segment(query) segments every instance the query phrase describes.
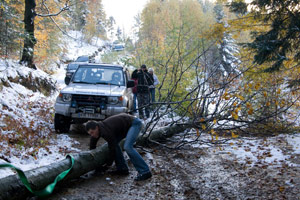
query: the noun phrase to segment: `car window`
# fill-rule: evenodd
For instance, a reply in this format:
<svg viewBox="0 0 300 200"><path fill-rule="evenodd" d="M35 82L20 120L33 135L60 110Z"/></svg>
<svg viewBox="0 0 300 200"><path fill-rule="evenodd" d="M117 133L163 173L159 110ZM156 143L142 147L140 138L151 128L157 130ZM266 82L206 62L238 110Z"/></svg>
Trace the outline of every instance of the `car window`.
<svg viewBox="0 0 300 200"><path fill-rule="evenodd" d="M78 64L76 64L70 63L69 65L68 63L67 70L76 70L78 68Z"/></svg>
<svg viewBox="0 0 300 200"><path fill-rule="evenodd" d="M96 84L103 84L118 85L125 86L124 75L122 69L118 68L102 66L90 67L80 66L73 77L73 82L78 82Z"/></svg>

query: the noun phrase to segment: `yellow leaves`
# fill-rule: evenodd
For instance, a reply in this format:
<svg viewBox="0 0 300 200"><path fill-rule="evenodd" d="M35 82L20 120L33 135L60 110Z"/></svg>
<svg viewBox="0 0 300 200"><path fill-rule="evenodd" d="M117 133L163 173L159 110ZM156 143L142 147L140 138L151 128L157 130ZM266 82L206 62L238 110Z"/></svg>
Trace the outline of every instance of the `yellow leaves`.
<svg viewBox="0 0 300 200"><path fill-rule="evenodd" d="M213 129L210 131L212 135L216 134L216 133Z"/></svg>
<svg viewBox="0 0 300 200"><path fill-rule="evenodd" d="M211 137L212 141L217 140L219 139L219 135L212 129L211 131L210 129Z"/></svg>
<svg viewBox="0 0 300 200"><path fill-rule="evenodd" d="M282 192L286 189L285 188L284 186L280 186L279 189L280 192Z"/></svg>
<svg viewBox="0 0 300 200"><path fill-rule="evenodd" d="M254 108L250 108L247 113L250 115L252 115L254 110L252 109Z"/></svg>
<svg viewBox="0 0 300 200"><path fill-rule="evenodd" d="M252 107L251 103L247 102L246 105L247 108L251 108Z"/></svg>
<svg viewBox="0 0 300 200"><path fill-rule="evenodd" d="M267 103L266 101L266 106L268 106L269 107L271 103L268 101Z"/></svg>
<svg viewBox="0 0 300 200"><path fill-rule="evenodd" d="M236 120L238 119L238 115L234 112L231 112L232 117Z"/></svg>
<svg viewBox="0 0 300 200"><path fill-rule="evenodd" d="M202 130L206 130L206 127L203 123L201 126Z"/></svg>
<svg viewBox="0 0 300 200"><path fill-rule="evenodd" d="M229 94L228 94L227 90L226 90L223 95L222 98L226 100L229 100L232 96Z"/></svg>
<svg viewBox="0 0 300 200"><path fill-rule="evenodd" d="M228 100L230 99L231 95L228 94L227 91L223 94L222 98L223 96L223 99Z"/></svg>
<svg viewBox="0 0 300 200"><path fill-rule="evenodd" d="M281 89L280 88L277 90L277 94L280 94L281 93Z"/></svg>
<svg viewBox="0 0 300 200"><path fill-rule="evenodd" d="M248 109L247 113L249 114L247 115L252 115L254 111L253 107L252 109L252 105L249 101L248 103L247 101L246 106Z"/></svg>
<svg viewBox="0 0 300 200"><path fill-rule="evenodd" d="M238 134L235 134L232 130L231 133L232 138L237 138L238 136Z"/></svg>
<svg viewBox="0 0 300 200"><path fill-rule="evenodd" d="M241 106L236 107L231 113L231 115L236 121L238 118L238 114L241 109Z"/></svg>
<svg viewBox="0 0 300 200"><path fill-rule="evenodd" d="M265 90L263 93L264 97L267 97L267 92Z"/></svg>
<svg viewBox="0 0 300 200"><path fill-rule="evenodd" d="M198 121L203 122L206 120L203 118L202 118Z"/></svg>
<svg viewBox="0 0 300 200"><path fill-rule="evenodd" d="M215 140L218 140L219 138L218 134L215 135Z"/></svg>
<svg viewBox="0 0 300 200"><path fill-rule="evenodd" d="M284 99L281 101L280 107L281 105L281 107L285 106L286 103Z"/></svg>
<svg viewBox="0 0 300 200"><path fill-rule="evenodd" d="M246 99L244 97L238 94L234 95L241 100L244 101Z"/></svg>
<svg viewBox="0 0 300 200"><path fill-rule="evenodd" d="M215 120L214 118L213 123L216 124L217 122L216 118Z"/></svg>
<svg viewBox="0 0 300 200"><path fill-rule="evenodd" d="M261 86L261 84L260 83L256 83L254 87L257 91Z"/></svg>
<svg viewBox="0 0 300 200"><path fill-rule="evenodd" d="M196 133L198 137L200 136L199 129L196 129Z"/></svg>
<svg viewBox="0 0 300 200"><path fill-rule="evenodd" d="M217 23L212 26L211 26L207 32L204 32L204 37L209 38L207 39L211 38L215 38L214 39L218 38L220 40L224 37L224 33L226 28L225 28L223 24L222 24ZM220 41L216 40L217 43Z"/></svg>

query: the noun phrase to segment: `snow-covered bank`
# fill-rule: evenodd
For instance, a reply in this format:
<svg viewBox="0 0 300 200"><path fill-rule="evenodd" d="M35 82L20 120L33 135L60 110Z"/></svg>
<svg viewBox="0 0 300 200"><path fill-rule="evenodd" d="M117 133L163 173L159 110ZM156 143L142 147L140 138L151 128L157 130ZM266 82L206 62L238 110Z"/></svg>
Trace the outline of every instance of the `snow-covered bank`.
<svg viewBox="0 0 300 200"><path fill-rule="evenodd" d="M64 80L66 72L65 70L66 64L62 63L59 69L55 64L53 68L54 74L50 75L39 69L34 70L21 65L16 61L12 60L0 60L0 79L4 84L0 84L0 149L0 162L9 162L23 170L27 170L46 165L65 158L66 154L80 151L72 146L77 143L67 135L57 135L54 130L53 120L54 114L54 102L59 92L65 85ZM106 41L97 38L93 39L92 44L85 43L80 32L73 31L68 34L72 37L65 36L64 45L65 50L62 56L62 61L71 60L75 60L78 56L87 55L91 55L96 52L98 48L106 44ZM38 90L34 91L30 88L24 86L16 80L20 77L28 78L28 80L44 80L55 88L49 96L46 96ZM0 178L14 173L11 169L0 169ZM96 61L100 61L101 51L95 59ZM31 85L35 85L34 81L32 81Z"/></svg>

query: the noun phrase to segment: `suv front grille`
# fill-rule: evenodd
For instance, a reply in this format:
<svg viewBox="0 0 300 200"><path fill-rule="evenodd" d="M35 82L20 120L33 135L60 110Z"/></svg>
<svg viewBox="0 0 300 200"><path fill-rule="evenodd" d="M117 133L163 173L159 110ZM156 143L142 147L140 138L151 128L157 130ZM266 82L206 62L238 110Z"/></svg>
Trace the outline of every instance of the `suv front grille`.
<svg viewBox="0 0 300 200"><path fill-rule="evenodd" d="M105 96L101 96L85 95L73 95L72 97L72 101L75 101L78 107L79 106L95 106L99 107L100 105L107 104L107 97Z"/></svg>

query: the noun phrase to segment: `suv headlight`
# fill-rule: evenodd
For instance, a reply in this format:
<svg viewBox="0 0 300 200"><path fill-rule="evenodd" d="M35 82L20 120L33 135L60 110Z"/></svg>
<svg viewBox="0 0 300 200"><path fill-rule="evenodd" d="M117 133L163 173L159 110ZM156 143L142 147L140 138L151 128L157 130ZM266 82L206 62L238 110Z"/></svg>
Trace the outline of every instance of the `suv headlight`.
<svg viewBox="0 0 300 200"><path fill-rule="evenodd" d="M108 97L108 103L111 104L118 104L121 100L122 102L123 97L121 96L119 97Z"/></svg>
<svg viewBox="0 0 300 200"><path fill-rule="evenodd" d="M60 93L59 95L60 99L64 102L70 102L72 99L72 95L70 94L66 94Z"/></svg>

